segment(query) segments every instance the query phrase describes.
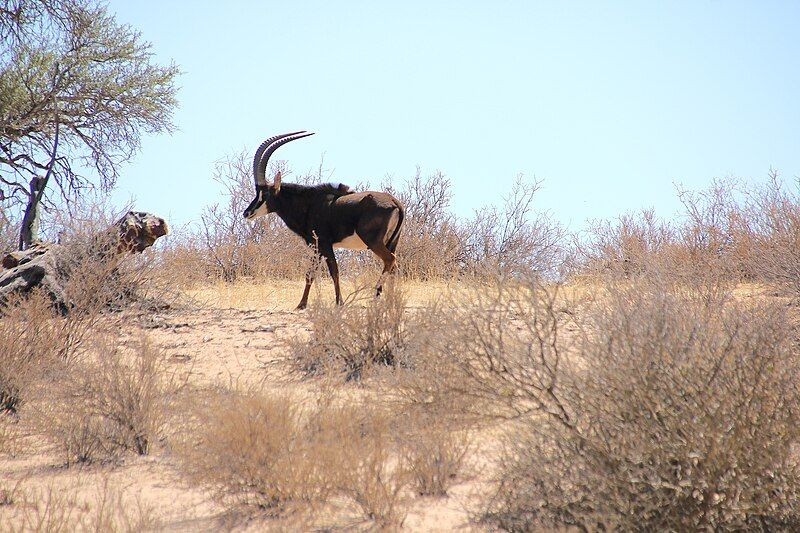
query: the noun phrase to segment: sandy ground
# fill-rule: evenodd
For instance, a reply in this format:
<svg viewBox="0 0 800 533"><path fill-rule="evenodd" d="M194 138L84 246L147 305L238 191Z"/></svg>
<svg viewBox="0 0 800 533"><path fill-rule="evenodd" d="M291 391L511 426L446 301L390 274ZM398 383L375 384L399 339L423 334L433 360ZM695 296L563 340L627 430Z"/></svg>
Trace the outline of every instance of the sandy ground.
<svg viewBox="0 0 800 533"><path fill-rule="evenodd" d="M85 529L98 529L90 524L103 494L116 499L117 513L134 519L142 513L155 519L160 531L218 531L302 530L311 526L262 517L229 513L202 488L190 485L182 476L167 446L157 446L149 456L126 456L121 463L66 467L62 458L38 436L30 434L16 439L13 448L0 453L0 485L16 503L0 506L0 530L10 530L21 507L27 505L34 516L41 516L49 503L55 509L60 498L72 501ZM283 390L287 387L314 388L314 383L292 376L280 362L286 350L281 340L310 329L305 313L292 311L302 289L302 281L252 285L245 282L234 285L215 285L188 292L190 302L168 310L132 318L130 330L122 334L121 342L129 342L144 334L162 349L174 371L188 379L191 386L200 388L212 385L274 388ZM469 522L469 508L481 484L473 477L458 485L444 498L413 498L403 529L411 531L471 531L477 528ZM445 284L431 285L408 285L410 307L416 307L449 289ZM334 530L369 530L369 523L355 519L351 522L330 524ZM313 293L313 298L334 298L328 282ZM9 430L25 433L24 424L19 423ZM345 294L352 293L354 286L344 286ZM51 529L43 522L42 530Z"/></svg>

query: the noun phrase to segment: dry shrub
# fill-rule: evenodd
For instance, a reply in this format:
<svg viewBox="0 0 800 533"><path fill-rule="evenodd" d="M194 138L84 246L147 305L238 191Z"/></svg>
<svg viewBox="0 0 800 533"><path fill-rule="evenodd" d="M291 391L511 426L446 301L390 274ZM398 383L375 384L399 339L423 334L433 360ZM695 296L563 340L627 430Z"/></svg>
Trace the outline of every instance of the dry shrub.
<svg viewBox="0 0 800 533"><path fill-rule="evenodd" d="M323 415L335 422L337 440L336 445L341 451L340 462L334 477L340 490L354 501L365 517L373 521L379 528L399 528L406 517L406 501L403 492L411 479L402 461L392 460L392 418L382 409L362 404L358 411L350 407L328 409Z"/></svg>
<svg viewBox="0 0 800 533"><path fill-rule="evenodd" d="M177 383L167 374L165 356L144 337L138 340L130 350L123 348L111 337L95 338L88 352L68 366L62 366L63 374L58 379L41 385L41 394L32 407L37 426L63 453L67 462L89 462L100 459L114 459L127 450L145 456L150 450L152 443L160 437L166 420L167 403L178 388Z"/></svg>
<svg viewBox="0 0 800 533"><path fill-rule="evenodd" d="M559 406L547 392L555 385L551 373L564 362L562 347L556 342L562 329L571 325L569 305L559 286L540 282L533 278L516 279L499 276L484 283L463 287L423 310L417 316L415 332L409 352L409 372L400 374L395 386L397 396L412 413L436 413L461 424L472 424L487 416L519 417L536 410L558 410Z"/></svg>
<svg viewBox="0 0 800 533"><path fill-rule="evenodd" d="M439 171L425 178L418 169L416 175L405 182L403 188L397 189L386 183L383 187L397 196L406 207L406 219L398 250L398 263L404 276L414 279L446 278L462 275L479 275L498 271L508 274L537 273L554 275L565 258L565 250L561 243L566 237L565 230L544 213L533 216L533 200L541 185L541 180L527 181L523 175L518 176L509 194L504 198L501 206L485 205L469 218L459 218L450 212L451 186L449 179Z"/></svg>
<svg viewBox="0 0 800 533"><path fill-rule="evenodd" d="M51 308L49 300L38 292L23 300L9 302L0 322L0 416L6 412L15 413L21 406L31 387L49 371L60 364L66 347L63 337L59 335L61 329L59 319Z"/></svg>
<svg viewBox="0 0 800 533"><path fill-rule="evenodd" d="M283 514L299 503L310 507L326 500L334 489L328 470L337 459L336 442L331 442L330 426L309 424L295 399L284 395L271 396L259 393L228 392L218 394L210 401L215 407L193 414L198 425L185 435L185 441L178 449L183 467L190 477L200 483L212 487L217 497L229 505L258 507L276 515Z"/></svg>
<svg viewBox="0 0 800 533"><path fill-rule="evenodd" d="M540 415L520 419L501 459L498 493L487 516L504 529L575 526L581 529L678 530L797 527L798 467L793 453L798 439L799 371L792 329L783 307L770 303L748 305L668 292L656 284L641 283L610 288L594 308L584 336L567 352L561 337L534 335L523 352L535 355L527 368L513 366L520 353L511 346L505 354L497 352L495 368L486 368L486 380L497 389L495 406L510 401L518 412L534 408ZM555 349L565 356L556 365Z"/></svg>
<svg viewBox="0 0 800 533"><path fill-rule="evenodd" d="M787 189L779 179L777 172L771 169L769 182L764 186L750 192L744 213L740 219L740 227L742 255L747 259L747 270L756 279L766 282L783 293L797 298L800 294L800 193L796 190Z"/></svg>
<svg viewBox="0 0 800 533"><path fill-rule="evenodd" d="M299 336L289 340L291 363L303 373L312 374L343 374L346 380L361 378L363 374L377 365L392 365L404 364L405 348L408 335L409 321L406 308L407 296L400 284L389 278L380 297L374 297L374 288L363 287L355 291L342 306L330 306L322 304L309 307L308 316L311 327L311 337Z"/></svg>
<svg viewBox="0 0 800 533"><path fill-rule="evenodd" d="M97 489L94 495L80 496L78 487L57 487L52 485L40 489L18 488L15 503L0 509L0 516L6 532L26 532L101 531L136 532L157 529L160 525L155 515L155 510L143 503L138 498L133 502L126 499L121 491L109 486L107 478Z"/></svg>
<svg viewBox="0 0 800 533"><path fill-rule="evenodd" d="M105 320L100 310L105 301L93 292L92 274L71 279L66 285L65 292L70 294L76 304L71 312L64 317L54 309L50 300L42 291L34 291L25 297L6 302L3 308L0 323L0 411L16 411L24 398L25 390L44 380L55 379L65 365L80 356L86 343ZM81 285L81 281L86 281L87 285Z"/></svg>
<svg viewBox="0 0 800 533"><path fill-rule="evenodd" d="M459 236L464 250L465 272L490 277L498 272L507 275L524 275L537 274L551 277L557 274L566 257L566 251L562 244L567 235L565 230L546 213L533 214L533 201L543 182L535 178L528 182L521 173L516 179L510 193L504 197L502 206L487 205L478 210L473 217L463 222Z"/></svg>
<svg viewBox="0 0 800 533"><path fill-rule="evenodd" d="M676 231L672 225L657 218L653 210L645 210L639 213L623 215L612 221L606 220L592 222L586 240L580 246L587 267L606 276L619 277L631 277L655 270L665 270L673 266L668 263L668 251L677 245Z"/></svg>
<svg viewBox="0 0 800 533"><path fill-rule="evenodd" d="M708 188L698 191L678 190L678 197L684 208L683 217L670 222L658 218L651 209L638 214L621 216L617 220L594 222L578 246L582 257L583 269L605 276L630 278L655 275L685 286L716 286L717 292L723 292L741 281L767 283L783 294L797 297L800 292L800 263L797 252L800 242L800 198L796 190L788 189L771 169L768 183L761 185L743 185L732 179L714 180Z"/></svg>
<svg viewBox="0 0 800 533"><path fill-rule="evenodd" d="M338 400L328 397L315 404L304 404L289 395L257 392L237 392L228 390L216 393L194 408L193 423L186 429L183 441L177 448L183 469L192 480L209 487L225 505L254 507L275 516L310 514L344 495L352 500L367 518L381 525L400 523L403 518L401 489L406 485L401 469L390 461L392 446L389 431L389 416L360 402L343 406ZM216 406L212 411L206 408L209 402Z"/></svg>
<svg viewBox="0 0 800 533"><path fill-rule="evenodd" d="M658 218L652 210L645 210L638 214L623 215L614 221L602 221L593 223L586 240L578 245L586 267L592 272L591 277L601 284L607 281L634 280L657 278L660 283L674 291L693 291L702 293L713 299L717 299L731 290L742 278L738 263L731 263L728 251L732 241L722 235L730 236L730 230L727 226L724 232L711 214L722 208L711 202L707 205L698 205L699 200L686 192L682 198L689 210L695 212L684 224L671 223ZM707 198L704 192L699 198ZM733 216L733 211L726 213Z"/></svg>
<svg viewBox="0 0 800 533"><path fill-rule="evenodd" d="M464 465L465 459L471 447L469 435L466 431L454 431L442 426L441 422L432 420L413 434L405 438L401 447L403 469L407 472L416 493L425 496L445 496L450 488L456 481Z"/></svg>
<svg viewBox="0 0 800 533"><path fill-rule="evenodd" d="M677 248L672 253L677 257L673 262L680 266L679 272L686 278L700 278L706 286L715 282L719 284L721 279L732 285L750 277L748 270L748 250L741 229L742 220L746 215L741 199L742 190L737 181L729 179L715 179L707 189L699 191L689 191L678 188L678 197L684 207L684 219L678 230L679 239Z"/></svg>

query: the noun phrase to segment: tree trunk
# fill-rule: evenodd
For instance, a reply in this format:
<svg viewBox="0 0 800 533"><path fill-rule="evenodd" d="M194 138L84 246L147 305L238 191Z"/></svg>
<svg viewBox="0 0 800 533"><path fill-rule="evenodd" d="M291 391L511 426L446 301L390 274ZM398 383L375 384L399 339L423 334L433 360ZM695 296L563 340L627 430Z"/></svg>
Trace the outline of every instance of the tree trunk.
<svg viewBox="0 0 800 533"><path fill-rule="evenodd" d="M37 176L33 177L30 183L30 194L24 215L20 232L19 250L26 250L39 239L38 231L39 227L39 206L43 197L46 186L53 172L56 161L59 139L59 126L58 103L55 93L55 88L57 84L57 79L59 75L59 66L56 62L53 80L53 86L54 90L53 94L54 124L55 130L53 146L50 159L46 173L43 177Z"/></svg>
<svg viewBox="0 0 800 533"><path fill-rule="evenodd" d="M39 241L39 206L47 181L46 177L35 176L30 183L30 194L21 225L19 247L20 251L28 249L33 244Z"/></svg>

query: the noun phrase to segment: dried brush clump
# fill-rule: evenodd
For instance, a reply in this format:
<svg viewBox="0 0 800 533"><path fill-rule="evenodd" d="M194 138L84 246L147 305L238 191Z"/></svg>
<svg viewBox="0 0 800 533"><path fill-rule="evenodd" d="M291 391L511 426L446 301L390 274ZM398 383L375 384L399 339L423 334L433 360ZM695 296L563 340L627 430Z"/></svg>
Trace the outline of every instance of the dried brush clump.
<svg viewBox="0 0 800 533"><path fill-rule="evenodd" d="M754 280L761 281L772 287L779 293L796 299L800 298L800 189L788 187L780 180L777 171L771 170L767 184L751 192L739 218L742 256L746 259L746 270Z"/></svg>
<svg viewBox="0 0 800 533"><path fill-rule="evenodd" d="M354 507L366 518L382 526L401 523L404 516L404 497L401 493L406 484L402 469L391 459L393 444L389 431L390 419L385 413L361 404L343 406L336 400L305 404L288 395L225 390L213 393L199 405L191 408L193 423L188 426L176 450L182 467L190 479L211 489L219 501L228 507L257 509L274 517L308 518L324 507L330 513L334 501L345 508ZM204 408L211 403L215 409Z"/></svg>
<svg viewBox="0 0 800 533"><path fill-rule="evenodd" d="M110 486L107 479L93 493L84 494L80 486L57 487L53 485L36 489L17 487L14 501L5 506L0 506L0 521L3 525L3 530L11 533L22 532L105 531L134 532L156 530L161 526L154 509L138 499L134 501L124 497L123 492L115 487Z"/></svg>
<svg viewBox="0 0 800 533"><path fill-rule="evenodd" d="M228 391L215 394L209 402L215 408L194 412L196 424L187 434L177 450L184 469L191 479L213 488L218 499L231 506L257 507L277 516L287 513L299 504L309 508L326 500L334 488L328 471L338 452L330 435L331 428L325 420L320 424L308 424L296 400L288 396L271 396L259 393L243 393Z"/></svg>
<svg viewBox="0 0 800 533"><path fill-rule="evenodd" d="M407 297L402 287L391 279L384 286L383 294L376 299L373 288L360 288L344 305L335 307L322 305L309 307L308 316L311 327L310 338L299 336L289 341L292 365L304 374L342 374L346 380L360 379L364 374L377 365L397 366L405 364L405 348L408 336L409 320L406 307Z"/></svg>
<svg viewBox="0 0 800 533"><path fill-rule="evenodd" d="M404 491L412 479L402 462L394 458L395 451L393 417L380 408L362 404L355 408L351 406L329 409L323 414L336 422L337 445L342 451L339 457L339 467L333 476L340 491L354 502L364 517L372 521L380 529L399 528L404 522L407 510L407 498Z"/></svg>
<svg viewBox="0 0 800 533"><path fill-rule="evenodd" d="M436 413L456 423L469 425L488 418L525 416L532 411L558 409L548 391L554 386L551 373L565 361L562 346L556 341L566 328L574 328L570 301L559 286L541 282L536 278L514 279L496 276L477 284L457 290L419 312L415 318L415 333L410 343L409 372L399 373L394 385L394 394L402 408L414 413Z"/></svg>
<svg viewBox="0 0 800 533"><path fill-rule="evenodd" d="M31 410L36 426L62 452L67 463L112 460L129 451L141 455L148 454L153 443L161 437L167 416L167 408L171 397L178 392L179 386L167 370L164 355L145 338L138 339L130 349L123 348L110 336L94 338L88 351L70 364L62 366L63 375L47 383L43 383Z"/></svg>
<svg viewBox="0 0 800 533"><path fill-rule="evenodd" d="M0 321L0 415L7 413L14 414L21 407L30 388L45 375L56 370L63 363L63 356L70 342L60 334L64 323L52 309L47 298L40 294L36 293L23 300L8 302Z"/></svg>
<svg viewBox="0 0 800 533"><path fill-rule="evenodd" d="M471 448L471 441L468 433L464 431L453 431L432 420L431 423L406 437L401 445L402 467L408 475L414 491L420 496L445 496L450 488L458 481L458 477L464 467L466 458Z"/></svg>
<svg viewBox="0 0 800 533"><path fill-rule="evenodd" d="M644 282L608 287L592 309L579 340L557 366L548 363L543 343L531 343L531 352L545 356L530 368L546 378L547 387L519 380L511 391L498 388L498 396L519 398L518 391L526 391L538 406L536 417L518 418L500 461L499 489L485 517L508 531L571 526L584 530L758 530L795 529L800 525L797 502L800 491L800 471L795 455L800 429L800 371L793 329L784 306L769 302L745 304L665 291L659 284ZM488 371L491 377L507 373L502 365ZM513 382L504 377L491 379L496 384ZM498 353L498 364L510 358ZM564 341L555 336L553 347Z"/></svg>

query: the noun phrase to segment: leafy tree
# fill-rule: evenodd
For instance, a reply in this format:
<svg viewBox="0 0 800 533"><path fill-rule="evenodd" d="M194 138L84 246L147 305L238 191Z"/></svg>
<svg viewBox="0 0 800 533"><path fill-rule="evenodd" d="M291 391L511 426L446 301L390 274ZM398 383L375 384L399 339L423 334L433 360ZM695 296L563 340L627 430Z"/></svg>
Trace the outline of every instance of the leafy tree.
<svg viewBox="0 0 800 533"><path fill-rule="evenodd" d="M172 111L177 106L175 80L179 72L175 65L161 66L154 63L150 44L128 25L118 24L105 5L95 0L0 0L0 200L0 206L25 213L20 234L20 249L29 246L37 237L38 205L51 205L58 194L66 203L77 197L84 189L97 186L106 191L115 185L121 163L131 158L139 150L141 135L173 131Z"/></svg>

